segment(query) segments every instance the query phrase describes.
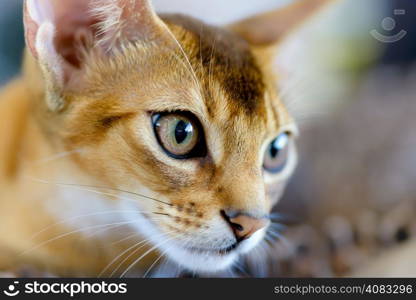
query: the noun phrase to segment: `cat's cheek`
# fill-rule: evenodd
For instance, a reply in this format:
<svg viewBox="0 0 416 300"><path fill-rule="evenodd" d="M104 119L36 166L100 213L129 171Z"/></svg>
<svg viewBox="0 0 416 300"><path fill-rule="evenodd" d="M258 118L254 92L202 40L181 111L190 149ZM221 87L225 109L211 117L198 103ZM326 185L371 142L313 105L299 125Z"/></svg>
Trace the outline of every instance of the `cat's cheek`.
<svg viewBox="0 0 416 300"><path fill-rule="evenodd" d="M276 205L279 201L282 196L287 185L287 181L285 181L277 184L273 184L266 187L266 191L267 195L270 200L272 206Z"/></svg>

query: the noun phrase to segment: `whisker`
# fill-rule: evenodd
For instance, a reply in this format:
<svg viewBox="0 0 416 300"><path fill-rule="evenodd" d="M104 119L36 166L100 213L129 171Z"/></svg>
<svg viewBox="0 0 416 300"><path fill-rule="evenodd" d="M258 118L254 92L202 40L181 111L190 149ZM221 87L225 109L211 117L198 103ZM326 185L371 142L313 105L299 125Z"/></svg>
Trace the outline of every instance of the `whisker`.
<svg viewBox="0 0 416 300"><path fill-rule="evenodd" d="M270 229L266 234L267 235L274 240L282 243L286 248L290 250L293 249L293 246L289 240L283 235L282 235L279 233Z"/></svg>
<svg viewBox="0 0 416 300"><path fill-rule="evenodd" d="M47 244L57 240L64 237L87 230L98 228L100 228L112 225L125 224L132 224L140 221L136 220L133 220L135 221L114 222L116 223L107 224L103 224L90 226L84 227L84 228L71 231L57 236L47 240L23 252L19 255L25 255L32 251L33 251Z"/></svg>
<svg viewBox="0 0 416 300"><path fill-rule="evenodd" d="M135 247L141 246L140 247L136 249L126 257L118 264L117 268L114 269L111 274L110 277L112 277L127 260L145 246L149 244L151 242L150 238L143 240L135 245ZM173 233L173 231L168 231L170 232L161 233L157 236L159 237L168 236L168 235ZM120 255L110 263L110 266L115 262L122 256ZM125 252L121 253L124 254Z"/></svg>
<svg viewBox="0 0 416 300"><path fill-rule="evenodd" d="M274 244L276 242L275 239L273 239L270 235L266 234L264 237L264 240L267 242L271 244Z"/></svg>
<svg viewBox="0 0 416 300"><path fill-rule="evenodd" d="M280 221L285 219L285 216L279 213L275 212L274 213L270 213L269 215L269 219L272 220Z"/></svg>
<svg viewBox="0 0 416 300"><path fill-rule="evenodd" d="M245 274L245 276L250 277L250 275L244 268L242 263L238 261L237 260L234 264L234 266L241 274L242 272L243 277Z"/></svg>
<svg viewBox="0 0 416 300"><path fill-rule="evenodd" d="M122 252L117 256L101 271L98 276L100 278L111 266L114 263L126 253L130 250L134 248L139 246L140 245L144 242L148 240L149 239L145 239L132 245ZM109 276L111 277L116 270L117 272L117 269L113 271L113 273ZM120 267L119 265L118 269ZM121 263L122 264L124 261Z"/></svg>
<svg viewBox="0 0 416 300"><path fill-rule="evenodd" d="M202 48L202 38L201 38L203 35L203 31L204 27L203 24L201 24L199 32L199 62L201 70L203 70L203 65Z"/></svg>
<svg viewBox="0 0 416 300"><path fill-rule="evenodd" d="M111 211L105 211L92 213L81 215L75 216L68 219L57 222L52 224L33 234L30 238L32 240L44 232L56 226L70 222L86 217L96 216L109 214L131 212L135 212L143 214L152 214L149 212L140 211L136 210L115 210Z"/></svg>
<svg viewBox="0 0 416 300"><path fill-rule="evenodd" d="M182 60L177 54L173 53L172 52L173 57L179 62L183 65L186 70L190 71L192 79L198 87L200 89L201 89L200 85L196 78L195 72L192 68L192 71L189 70L187 63Z"/></svg>
<svg viewBox="0 0 416 300"><path fill-rule="evenodd" d="M265 277L266 270L267 268L265 262L264 253L259 252L264 250L263 249L260 243L254 250L253 248L254 253L253 257L250 263L253 274L256 277ZM264 259L259 259L262 258Z"/></svg>
<svg viewBox="0 0 416 300"><path fill-rule="evenodd" d="M198 92L201 93L202 89L198 79L190 61L187 55L179 41L177 39L170 30L167 30L168 33L172 39L176 44L184 57L189 67L188 71L189 70L194 80L196 85L198 86L199 90ZM200 94L201 98L203 97Z"/></svg>
<svg viewBox="0 0 416 300"><path fill-rule="evenodd" d="M164 256L170 249L171 248L168 248L160 254L150 266L147 270L142 277L144 278L148 277L147 276L153 268Z"/></svg>
<svg viewBox="0 0 416 300"><path fill-rule="evenodd" d="M133 195L151 200L171 206L173 205L169 203L158 199L157 199L141 194L116 188L107 187L79 184L63 183L46 181L46 180L37 179L28 177L34 181L45 184L53 184L59 186L73 187L74 188L79 187L83 187L99 189L104 189L116 191L125 193ZM112 194L99 192L100 191L88 190L86 189L82 191L87 191L97 193L102 193L100 194L116 197L127 200L134 201L133 199L125 198L123 198L120 196Z"/></svg>
<svg viewBox="0 0 416 300"><path fill-rule="evenodd" d="M89 234L84 234L83 239L88 239L100 234L101 233L102 233L109 230L109 229L113 230L124 226L126 224L117 224L107 228L101 228L98 230Z"/></svg>
<svg viewBox="0 0 416 300"><path fill-rule="evenodd" d="M48 163L49 162L63 158L71 155L76 153L80 153L82 150L81 148L73 150L63 152L52 155L46 158L40 159L35 161L34 163L35 165Z"/></svg>
<svg viewBox="0 0 416 300"><path fill-rule="evenodd" d="M228 269L228 273L230 274L230 278L238 278L240 277L236 274L237 273L232 270L233 269Z"/></svg>
<svg viewBox="0 0 416 300"><path fill-rule="evenodd" d="M173 263L169 258L170 257L165 256L162 261L158 266L156 272L152 274L152 278L172 278L177 277L177 264Z"/></svg>
<svg viewBox="0 0 416 300"><path fill-rule="evenodd" d="M281 238L282 235L278 232L276 231L271 230L273 229L269 229L268 234L272 237L276 238L277 240Z"/></svg>
<svg viewBox="0 0 416 300"><path fill-rule="evenodd" d="M126 237L125 237L121 239L111 243L112 244L109 244L113 246L123 242L130 239L134 237L139 237L137 231L135 231L133 232Z"/></svg>
<svg viewBox="0 0 416 300"><path fill-rule="evenodd" d="M177 234L173 231L171 231L164 235L168 236L166 235L170 234L175 235L171 238L174 239L172 238L177 238L182 236L183 238L184 234ZM193 239L190 237L189 237L184 240L182 240L183 244L186 245ZM149 253L145 254L147 253L143 254L143 257L147 255ZM161 244L157 245L155 246L158 247L161 245ZM137 264L138 261L134 263L132 264ZM163 252L164 253L168 252L167 251L167 250ZM143 244L142 248L144 246ZM153 263L156 264L156 263L157 262ZM150 267L153 268L153 267L154 266ZM135 252L137 252L136 250ZM134 254L133 252L132 254Z"/></svg>
<svg viewBox="0 0 416 300"><path fill-rule="evenodd" d="M212 90L212 77L213 79L212 72L212 64L214 55L214 51L217 41L217 37L215 37L213 43L212 48L211 46L211 51L209 64L208 75L208 85L211 90Z"/></svg>
<svg viewBox="0 0 416 300"><path fill-rule="evenodd" d="M120 278L123 278L138 262L150 253L162 245L170 241L176 237L174 236L171 237L167 239L162 242L155 245L148 250L131 264L127 267L125 271L121 274Z"/></svg>
<svg viewBox="0 0 416 300"><path fill-rule="evenodd" d="M96 231L90 234L86 234L84 235L84 239L90 238L97 235L102 232L104 232L110 229L112 230L123 226L127 224L117 224L107 228L103 228ZM159 220L162 218L158 218L152 217L151 220Z"/></svg>
<svg viewBox="0 0 416 300"><path fill-rule="evenodd" d="M269 228L275 229L278 230L283 230L287 229L287 226L283 224L275 222L271 222L271 225L270 223Z"/></svg>

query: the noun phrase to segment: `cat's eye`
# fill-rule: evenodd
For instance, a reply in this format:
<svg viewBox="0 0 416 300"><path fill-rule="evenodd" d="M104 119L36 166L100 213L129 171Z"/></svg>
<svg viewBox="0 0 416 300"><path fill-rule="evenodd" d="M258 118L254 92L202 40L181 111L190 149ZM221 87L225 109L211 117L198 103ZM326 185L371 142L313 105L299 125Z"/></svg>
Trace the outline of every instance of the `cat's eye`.
<svg viewBox="0 0 416 300"><path fill-rule="evenodd" d="M206 150L205 143L201 126L196 117L190 113L182 112L177 112L175 113L160 113L152 115L152 121L155 134L159 143L165 152L170 156L174 158L181 159L196 157L202 157L206 155Z"/></svg>
<svg viewBox="0 0 416 300"><path fill-rule="evenodd" d="M264 169L271 173L277 173L281 172L285 168L288 158L289 154L290 142L290 134L285 132L286 133L282 133L271 142L268 146L265 154L264 159L263 165Z"/></svg>

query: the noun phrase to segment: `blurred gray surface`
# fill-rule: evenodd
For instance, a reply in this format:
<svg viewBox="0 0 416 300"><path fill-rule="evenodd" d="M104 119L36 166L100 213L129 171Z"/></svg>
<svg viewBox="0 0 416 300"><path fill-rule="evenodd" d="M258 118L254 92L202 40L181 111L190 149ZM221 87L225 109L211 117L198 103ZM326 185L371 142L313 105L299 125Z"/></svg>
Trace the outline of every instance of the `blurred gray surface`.
<svg viewBox="0 0 416 300"><path fill-rule="evenodd" d="M19 72L23 46L24 44L22 17L22 0L7 0L1 2L0 7L0 85L2 85Z"/></svg>

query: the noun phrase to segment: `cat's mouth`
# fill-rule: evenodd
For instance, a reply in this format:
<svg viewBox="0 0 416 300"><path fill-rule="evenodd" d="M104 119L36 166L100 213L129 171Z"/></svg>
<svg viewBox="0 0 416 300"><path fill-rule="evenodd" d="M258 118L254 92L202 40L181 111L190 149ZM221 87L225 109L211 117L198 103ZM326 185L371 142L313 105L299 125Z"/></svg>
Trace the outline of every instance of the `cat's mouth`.
<svg viewBox="0 0 416 300"><path fill-rule="evenodd" d="M231 234L227 237L223 236L224 239L228 238L227 242L224 240L220 243L216 244L212 242L210 243L203 239L195 235L191 245L188 240L175 239L175 235L167 239L161 238L166 235L158 227L154 222L146 216L140 214L140 218L138 218L135 212L127 214L126 218L135 220L135 227L145 236L150 239L155 246L160 252L165 253L169 259L184 269L194 271L205 273L213 273L227 269L237 260L239 256L247 253L257 245L262 239L264 235L264 230L259 230L247 239L239 241L232 239ZM212 234L212 238L221 238ZM130 207L130 202L127 206Z"/></svg>
<svg viewBox="0 0 416 300"><path fill-rule="evenodd" d="M221 256L226 255L230 253L235 251L238 248L239 244L240 243L236 242L235 243L227 247L223 248L208 248L190 247L186 247L186 251L187 250L194 253L202 254L206 254L208 253L212 255L217 255Z"/></svg>

